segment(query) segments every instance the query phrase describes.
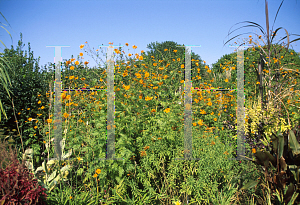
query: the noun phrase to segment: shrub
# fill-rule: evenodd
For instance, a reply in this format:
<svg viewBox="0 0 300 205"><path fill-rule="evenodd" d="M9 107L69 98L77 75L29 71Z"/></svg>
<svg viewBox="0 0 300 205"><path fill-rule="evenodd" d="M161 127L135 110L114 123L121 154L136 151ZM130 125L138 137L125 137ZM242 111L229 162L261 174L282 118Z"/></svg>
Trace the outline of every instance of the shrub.
<svg viewBox="0 0 300 205"><path fill-rule="evenodd" d="M34 149L36 160L40 164L34 164L34 166L40 166L42 156L41 156L43 141L42 133L36 127L36 120L41 113L41 118L45 117L47 118L48 114L46 111L48 107L45 90L48 90L49 85L44 72L43 73L39 72L38 63L33 57L33 53L30 49L30 45L28 42L29 57L27 57L27 53L22 51L22 40L22 34L21 39L18 44L17 49L4 49L3 57L6 57L13 66L14 70L7 72L11 79L12 87L9 89L12 91L10 99L0 85L0 97L3 104L3 108L7 114L7 119L4 119L1 123L5 129L3 134L0 134L0 139L4 140L6 136L11 136L13 141L17 146L17 148L25 150L30 147ZM13 110L12 101L13 100L14 108Z"/></svg>

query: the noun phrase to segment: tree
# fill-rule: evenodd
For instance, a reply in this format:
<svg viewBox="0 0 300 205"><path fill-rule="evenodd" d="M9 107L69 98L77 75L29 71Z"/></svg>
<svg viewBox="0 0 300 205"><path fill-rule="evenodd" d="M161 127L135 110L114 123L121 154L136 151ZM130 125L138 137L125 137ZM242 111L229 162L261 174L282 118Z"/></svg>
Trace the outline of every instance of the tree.
<svg viewBox="0 0 300 205"><path fill-rule="evenodd" d="M155 42L156 43L152 42L146 46L151 51L147 51L146 54L148 56L153 56L157 61L162 60L165 67L169 62L170 64L172 58L176 60L179 58L185 63L185 47L176 47L179 46L185 46L172 41L166 41L161 43ZM195 62L198 62L201 69L201 76L205 78L206 77L208 76L207 72L204 72L204 64L202 64L202 60L200 56L191 51L191 60L193 59L196 61L192 61L191 65L192 69L191 70L191 74L192 78L196 76ZM183 69L183 73L185 77L185 73ZM178 52L173 52L176 51Z"/></svg>

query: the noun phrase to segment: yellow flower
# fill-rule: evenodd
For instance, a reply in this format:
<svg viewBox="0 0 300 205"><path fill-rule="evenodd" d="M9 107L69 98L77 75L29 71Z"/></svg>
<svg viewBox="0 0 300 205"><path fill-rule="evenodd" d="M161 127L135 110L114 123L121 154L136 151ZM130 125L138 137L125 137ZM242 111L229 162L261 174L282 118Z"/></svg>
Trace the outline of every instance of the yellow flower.
<svg viewBox="0 0 300 205"><path fill-rule="evenodd" d="M68 197L71 199L72 199L72 196Z"/></svg>
<svg viewBox="0 0 300 205"><path fill-rule="evenodd" d="M128 86L124 86L125 91L126 90L129 90L130 86L129 84Z"/></svg>
<svg viewBox="0 0 300 205"><path fill-rule="evenodd" d="M78 55L83 56L83 53L81 53Z"/></svg>
<svg viewBox="0 0 300 205"><path fill-rule="evenodd" d="M18 115L22 114L20 113L19 111Z"/></svg>
<svg viewBox="0 0 300 205"><path fill-rule="evenodd" d="M37 129L37 126L34 126L34 129Z"/></svg>
<svg viewBox="0 0 300 205"><path fill-rule="evenodd" d="M254 147L252 150L252 153L256 153L256 149Z"/></svg>
<svg viewBox="0 0 300 205"><path fill-rule="evenodd" d="M30 110L30 108L27 108L27 110Z"/></svg>
<svg viewBox="0 0 300 205"><path fill-rule="evenodd" d="M32 118L28 118L28 121L32 121Z"/></svg>
<svg viewBox="0 0 300 205"><path fill-rule="evenodd" d="M170 108L168 108L164 110L164 112L169 113L170 112Z"/></svg>
<svg viewBox="0 0 300 205"><path fill-rule="evenodd" d="M99 175L96 174L95 173L93 177L95 178Z"/></svg>
<svg viewBox="0 0 300 205"><path fill-rule="evenodd" d="M80 46L80 48L81 50L84 46L82 43Z"/></svg>
<svg viewBox="0 0 300 205"><path fill-rule="evenodd" d="M101 169L97 169L96 172L98 174L102 173L101 172Z"/></svg>
<svg viewBox="0 0 300 205"><path fill-rule="evenodd" d="M203 120L199 120L198 123L200 126L203 125Z"/></svg>
<svg viewBox="0 0 300 205"><path fill-rule="evenodd" d="M181 202L180 201L176 201L175 203L174 201L175 205L181 205Z"/></svg>
<svg viewBox="0 0 300 205"><path fill-rule="evenodd" d="M79 61L75 61L75 65L79 65Z"/></svg>
<svg viewBox="0 0 300 205"><path fill-rule="evenodd" d="M38 103L39 105L41 102L41 100L39 100Z"/></svg>
<svg viewBox="0 0 300 205"><path fill-rule="evenodd" d="M44 109L46 107L42 106L41 109Z"/></svg>
<svg viewBox="0 0 300 205"><path fill-rule="evenodd" d="M75 70L73 69L76 67L72 66L70 68L71 70Z"/></svg>
<svg viewBox="0 0 300 205"><path fill-rule="evenodd" d="M64 113L63 115L66 119L69 115L68 113Z"/></svg>
<svg viewBox="0 0 300 205"><path fill-rule="evenodd" d="M50 123L52 122L52 119L47 119L47 122Z"/></svg>

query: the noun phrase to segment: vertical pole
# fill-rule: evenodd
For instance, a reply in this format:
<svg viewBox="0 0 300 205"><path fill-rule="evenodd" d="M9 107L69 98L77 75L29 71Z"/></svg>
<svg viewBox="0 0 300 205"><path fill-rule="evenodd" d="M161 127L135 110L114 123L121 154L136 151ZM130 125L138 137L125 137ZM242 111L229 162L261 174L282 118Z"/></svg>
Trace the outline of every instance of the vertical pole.
<svg viewBox="0 0 300 205"><path fill-rule="evenodd" d="M108 66L107 71L107 154L106 158L100 158L100 160L125 160L122 158L115 158L115 133L114 116L115 106L114 79L114 61L113 46L109 45L111 46L108 46L107 62ZM119 46L117 47L121 47L123 46Z"/></svg>
<svg viewBox="0 0 300 205"><path fill-rule="evenodd" d="M197 46L191 45L193 46L176 46L179 47L184 47L185 49L185 75L184 90L185 94L184 107L184 158L175 158L175 160L200 160L200 158L192 158L192 106L192 96L191 89L192 85L191 80L191 47L199 47L201 46Z"/></svg>
<svg viewBox="0 0 300 205"><path fill-rule="evenodd" d="M245 155L245 138L244 133L245 127L244 129L245 119L245 107L244 94L244 49L243 51L244 46L241 47L243 48L239 48L237 52L237 160L242 160Z"/></svg>
<svg viewBox="0 0 300 205"><path fill-rule="evenodd" d="M55 65L55 82L56 92L54 106L54 128L53 126L54 132L54 136L55 142L54 140L55 150L55 154L56 158L55 159L61 160L62 150L62 123L62 116L61 112L62 108L61 103L61 61L58 60L62 58L61 53L61 47L71 47L69 46L45 46L48 47L55 47L54 50L55 55L54 59Z"/></svg>

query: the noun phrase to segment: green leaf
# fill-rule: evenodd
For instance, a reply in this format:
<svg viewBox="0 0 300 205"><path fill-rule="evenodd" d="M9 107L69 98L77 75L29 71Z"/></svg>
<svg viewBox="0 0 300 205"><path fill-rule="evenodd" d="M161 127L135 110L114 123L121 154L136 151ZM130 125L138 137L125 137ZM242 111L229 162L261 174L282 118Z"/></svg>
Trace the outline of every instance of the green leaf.
<svg viewBox="0 0 300 205"><path fill-rule="evenodd" d="M72 149L70 149L67 154L66 154L61 158L66 159L70 157L72 153Z"/></svg>
<svg viewBox="0 0 300 205"><path fill-rule="evenodd" d="M300 153L300 145L297 140L293 131L291 129L289 132L289 144L290 150L291 148L294 155L299 155Z"/></svg>
<svg viewBox="0 0 300 205"><path fill-rule="evenodd" d="M82 169L84 168L81 168L77 170L77 175L81 176L84 170Z"/></svg>
<svg viewBox="0 0 300 205"><path fill-rule="evenodd" d="M104 127L104 124L100 122L96 123L96 128L98 128L99 129Z"/></svg>
<svg viewBox="0 0 300 205"><path fill-rule="evenodd" d="M49 177L47 180L47 182L49 182L53 179L55 178L57 171L55 170Z"/></svg>
<svg viewBox="0 0 300 205"><path fill-rule="evenodd" d="M260 181L251 181L249 182L244 186L240 189L244 189L247 190L252 188L256 186L259 182Z"/></svg>
<svg viewBox="0 0 300 205"><path fill-rule="evenodd" d="M50 165L55 164L55 160L49 160L47 163L47 165Z"/></svg>
<svg viewBox="0 0 300 205"><path fill-rule="evenodd" d="M91 135L94 136L100 136L100 133L96 131L94 132L92 132Z"/></svg>

